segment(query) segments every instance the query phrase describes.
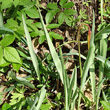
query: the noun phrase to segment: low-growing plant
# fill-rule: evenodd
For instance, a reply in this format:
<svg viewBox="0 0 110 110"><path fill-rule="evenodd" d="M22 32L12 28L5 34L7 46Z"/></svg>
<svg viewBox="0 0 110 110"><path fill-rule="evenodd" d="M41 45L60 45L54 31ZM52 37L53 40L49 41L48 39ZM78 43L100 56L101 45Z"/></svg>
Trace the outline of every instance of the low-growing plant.
<svg viewBox="0 0 110 110"><path fill-rule="evenodd" d="M95 14L93 10L93 15L92 34L90 29L91 25L89 26L88 16L86 14L86 10L80 9L78 17L76 16L75 3L65 0L61 0L57 3L47 1L48 3L46 7L43 7L38 1L32 0L9 0L5 0L7 1L0 0L1 5L0 20L0 67L2 74L0 77L3 81L1 87L3 84L6 88L0 93L0 98L4 98L5 96L4 102L0 99L1 108L3 110L25 110L23 109L32 110L47 110L52 109L73 110L82 108L81 105L84 105L85 109L91 109L97 110L101 108L101 107L106 110L109 110L109 105L110 99L109 94L108 83L110 79L109 71L110 69L110 63L108 55L110 48L108 48L109 37L110 31L110 25L106 21L105 16L108 17L109 13L109 9L108 0L102 1L103 0L98 1L102 4L100 5L101 15L101 24L95 27ZM62 25L76 29L78 28L76 37L76 40L72 41L65 41L64 37L54 32L54 29L60 29L60 26L64 26ZM35 37L38 39L38 45L42 46L43 43L46 44L47 49L49 46L49 50L41 59L41 53L39 56L40 50L39 52L35 52L32 41ZM78 50L73 52L73 48L67 53L63 53L63 46L70 43L75 43L74 49L77 49L76 45L78 46ZM80 34L80 30L82 26L85 26L84 31L85 32L87 31L86 27L88 27L88 40L83 42L82 34ZM72 59L74 66L72 64L71 75L66 68L68 60ZM63 40L63 44L59 44L56 49L53 42L53 39L58 39ZM86 52L85 57L82 50L83 44L88 45L88 52ZM89 2L93 1L88 1L83 3L88 9ZM104 2L107 7L105 10ZM75 58L78 56L79 60ZM6 97L5 95L1 93L6 93ZM71 31L70 36L71 38Z"/></svg>

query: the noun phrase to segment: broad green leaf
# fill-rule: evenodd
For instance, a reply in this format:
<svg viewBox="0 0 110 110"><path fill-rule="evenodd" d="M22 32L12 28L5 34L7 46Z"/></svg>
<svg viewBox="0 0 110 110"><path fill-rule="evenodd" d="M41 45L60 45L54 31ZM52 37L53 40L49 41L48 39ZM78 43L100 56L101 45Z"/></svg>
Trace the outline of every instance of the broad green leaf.
<svg viewBox="0 0 110 110"><path fill-rule="evenodd" d="M68 26L72 26L72 21L68 18L71 16L65 16L65 21Z"/></svg>
<svg viewBox="0 0 110 110"><path fill-rule="evenodd" d="M42 28L42 26L41 22L37 22L33 24L38 28Z"/></svg>
<svg viewBox="0 0 110 110"><path fill-rule="evenodd" d="M11 63L7 62L3 57L0 62L0 67L5 67L9 65Z"/></svg>
<svg viewBox="0 0 110 110"><path fill-rule="evenodd" d="M21 64L12 63L13 69L17 71L18 72L21 66Z"/></svg>
<svg viewBox="0 0 110 110"><path fill-rule="evenodd" d="M61 12L58 17L58 23L61 24L63 23L65 18L65 14L62 12Z"/></svg>
<svg viewBox="0 0 110 110"><path fill-rule="evenodd" d="M46 24L49 24L53 19L56 14L59 10L59 9L55 10L52 10L48 11L45 18L46 22Z"/></svg>
<svg viewBox="0 0 110 110"><path fill-rule="evenodd" d="M70 9L66 9L68 10L64 10L64 14L69 15L75 15L77 13L76 10Z"/></svg>
<svg viewBox="0 0 110 110"><path fill-rule="evenodd" d="M11 7L12 5L13 0L3 0L1 7L1 10Z"/></svg>
<svg viewBox="0 0 110 110"><path fill-rule="evenodd" d="M46 40L46 36L45 35L41 35L43 36L40 36L39 40L39 44L41 44Z"/></svg>
<svg viewBox="0 0 110 110"><path fill-rule="evenodd" d="M40 108L42 110L50 110L52 105L50 104L42 104Z"/></svg>
<svg viewBox="0 0 110 110"><path fill-rule="evenodd" d="M61 25L59 24L50 24L46 27L50 29L52 29L57 28Z"/></svg>
<svg viewBox="0 0 110 110"><path fill-rule="evenodd" d="M58 9L57 3L49 3L47 6L47 8L52 9Z"/></svg>
<svg viewBox="0 0 110 110"><path fill-rule="evenodd" d="M9 65L9 63L5 61L5 59L3 57L3 49L0 45L0 67L4 67Z"/></svg>
<svg viewBox="0 0 110 110"><path fill-rule="evenodd" d="M7 103L4 103L2 106L2 110L9 110L11 107L11 105Z"/></svg>
<svg viewBox="0 0 110 110"><path fill-rule="evenodd" d="M110 103L105 101L101 101L102 104L104 108L104 110L110 110Z"/></svg>
<svg viewBox="0 0 110 110"><path fill-rule="evenodd" d="M22 63L19 55L16 49L12 47L5 47L4 50L4 56L7 61L13 63L17 63L21 64Z"/></svg>
<svg viewBox="0 0 110 110"><path fill-rule="evenodd" d="M10 19L8 19L6 25L5 23L5 27L6 27L13 30L13 31L17 31L18 25L17 21L16 21L12 18Z"/></svg>
<svg viewBox="0 0 110 110"><path fill-rule="evenodd" d="M39 18L39 16L38 12L36 8L32 8L30 9L26 9L25 11L27 15L31 18Z"/></svg>
<svg viewBox="0 0 110 110"><path fill-rule="evenodd" d="M0 34L12 34L15 33L11 30L5 27L0 27Z"/></svg>
<svg viewBox="0 0 110 110"><path fill-rule="evenodd" d="M63 40L64 38L60 35L54 32L49 32L49 35L55 39L59 39Z"/></svg>
<svg viewBox="0 0 110 110"><path fill-rule="evenodd" d="M28 9L34 7L34 5L37 3L33 1L33 2L29 0L20 0L19 5L22 5Z"/></svg>
<svg viewBox="0 0 110 110"><path fill-rule="evenodd" d="M13 43L15 39L16 38L12 35L6 35L1 41L1 43L0 41L1 46L5 47Z"/></svg>
<svg viewBox="0 0 110 110"><path fill-rule="evenodd" d="M63 8L63 5L68 1L66 0L60 0L60 3L59 3Z"/></svg>
<svg viewBox="0 0 110 110"><path fill-rule="evenodd" d="M15 7L18 5L20 0L14 0L13 3Z"/></svg>
<svg viewBox="0 0 110 110"><path fill-rule="evenodd" d="M73 2L69 2L65 4L64 3L63 8L70 8L74 6L74 3Z"/></svg>

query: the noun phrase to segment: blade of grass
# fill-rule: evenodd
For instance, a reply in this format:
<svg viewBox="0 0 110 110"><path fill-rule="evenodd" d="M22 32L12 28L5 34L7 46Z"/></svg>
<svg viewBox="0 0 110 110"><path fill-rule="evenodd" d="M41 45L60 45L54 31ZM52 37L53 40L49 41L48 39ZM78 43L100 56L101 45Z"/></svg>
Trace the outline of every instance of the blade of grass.
<svg viewBox="0 0 110 110"><path fill-rule="evenodd" d="M68 94L69 87L70 83L69 85L69 80L65 70L65 68L64 64L65 66L63 57L62 53L61 46L59 46L60 55L62 67L63 76L64 86L65 100L65 109L68 110L69 110L69 92Z"/></svg>
<svg viewBox="0 0 110 110"><path fill-rule="evenodd" d="M70 84L68 92L70 92L68 94L70 95L68 96L70 100L72 93L73 89L75 92L76 88L76 82L77 78L76 80L77 75L77 71L76 66L73 70L72 75L70 80ZM73 91L73 93L74 93L74 92ZM70 103L70 102L69 101L69 103Z"/></svg>
<svg viewBox="0 0 110 110"><path fill-rule="evenodd" d="M33 65L35 69L36 73L38 77L39 82L40 80L39 66L38 61L33 48L30 35L25 22L23 14L22 17L24 28L25 33L27 41L27 42L29 49L30 57L31 55Z"/></svg>
<svg viewBox="0 0 110 110"><path fill-rule="evenodd" d="M95 41L100 40L98 39L102 39L102 34L110 34L110 24L96 34L95 37Z"/></svg>
<svg viewBox="0 0 110 110"><path fill-rule="evenodd" d="M94 57L94 53L95 49L94 40L94 35L95 23L95 19L94 10L93 13L93 19L92 32L90 44L90 48L88 52L87 58L84 65L82 75L81 82L80 91L82 92L84 89L86 78L88 74L88 71L90 67L93 63L95 55ZM76 108L79 110L80 100L81 102L81 95L79 91L78 107Z"/></svg>
<svg viewBox="0 0 110 110"><path fill-rule="evenodd" d="M3 18L1 10L1 2L0 4L0 27L3 27L4 23L3 25Z"/></svg>
<svg viewBox="0 0 110 110"><path fill-rule="evenodd" d="M24 78L16 76L14 71L12 70L10 71L9 71L8 75L13 79L20 83L21 84L22 84L29 87L33 89L35 89L35 86L29 82L29 81Z"/></svg>
<svg viewBox="0 0 110 110"><path fill-rule="evenodd" d="M78 96L77 89L77 69L76 66L73 70L72 76L70 80L70 83L69 94L71 94L71 97L68 98L70 99L70 98L72 99L70 103L71 103L70 106L71 106L71 110L73 110L75 106L75 101Z"/></svg>
<svg viewBox="0 0 110 110"><path fill-rule="evenodd" d="M107 50L107 42L105 38L106 35L107 37L107 34L102 34L102 39L100 41L100 55L101 55L105 58L106 58ZM104 64L100 62L99 71L99 83L102 81L104 72ZM99 99L102 88L103 83L101 83L98 87L97 95L96 102L96 110L98 110Z"/></svg>
<svg viewBox="0 0 110 110"><path fill-rule="evenodd" d="M101 8L100 6L101 10L101 20L103 23L103 0L101 0Z"/></svg>
<svg viewBox="0 0 110 110"><path fill-rule="evenodd" d="M44 23L41 13L39 8L39 4L37 2L37 5L36 5L38 9L39 14L42 25L43 28L46 36L49 47L52 57L58 72L61 80L63 84L64 82L63 83L63 78L62 67L61 62L55 49L53 45L48 32Z"/></svg>
<svg viewBox="0 0 110 110"><path fill-rule="evenodd" d="M110 67L110 61L103 57L104 56L99 55L95 57L95 58L105 64L105 62L107 66Z"/></svg>
<svg viewBox="0 0 110 110"><path fill-rule="evenodd" d="M41 90L41 91L38 103L36 107L35 106L34 110L40 110L40 108L45 97L46 93L46 90L44 85Z"/></svg>
<svg viewBox="0 0 110 110"><path fill-rule="evenodd" d="M91 83L92 91L93 101L95 104L96 98L96 93L95 80L95 69L94 62L90 67L90 75Z"/></svg>

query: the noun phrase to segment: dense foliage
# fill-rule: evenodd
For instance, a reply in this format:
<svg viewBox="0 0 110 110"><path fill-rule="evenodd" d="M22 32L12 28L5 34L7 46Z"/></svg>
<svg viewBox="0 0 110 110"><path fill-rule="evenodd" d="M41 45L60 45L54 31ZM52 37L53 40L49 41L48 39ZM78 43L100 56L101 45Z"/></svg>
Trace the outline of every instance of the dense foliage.
<svg viewBox="0 0 110 110"><path fill-rule="evenodd" d="M110 35L110 1L108 0L66 0L0 0L0 83L1 81L0 90L0 110L100 110L110 110L110 90L109 86L110 80L110 62L109 57L110 49L109 45Z"/></svg>

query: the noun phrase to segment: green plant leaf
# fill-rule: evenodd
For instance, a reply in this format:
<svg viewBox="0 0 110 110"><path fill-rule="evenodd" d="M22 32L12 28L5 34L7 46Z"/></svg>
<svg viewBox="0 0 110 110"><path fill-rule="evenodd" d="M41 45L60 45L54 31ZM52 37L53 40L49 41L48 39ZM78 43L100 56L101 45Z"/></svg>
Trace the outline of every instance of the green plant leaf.
<svg viewBox="0 0 110 110"><path fill-rule="evenodd" d="M39 44L41 44L46 40L46 36L45 35L41 35L43 36L40 36L39 40Z"/></svg>
<svg viewBox="0 0 110 110"><path fill-rule="evenodd" d="M15 39L16 38L12 35L6 35L1 41L1 43L0 41L1 46L5 47L13 43Z"/></svg>
<svg viewBox="0 0 110 110"><path fill-rule="evenodd" d="M12 63L13 69L17 71L18 72L21 66L21 64Z"/></svg>
<svg viewBox="0 0 110 110"><path fill-rule="evenodd" d="M9 110L11 107L11 105L7 103L4 103L2 106L2 110Z"/></svg>
<svg viewBox="0 0 110 110"><path fill-rule="evenodd" d="M63 8L63 5L68 1L66 0L60 0L60 3L59 3Z"/></svg>
<svg viewBox="0 0 110 110"><path fill-rule="evenodd" d="M77 13L76 10L70 9L66 9L68 10L64 10L64 13L67 15L75 15Z"/></svg>
<svg viewBox="0 0 110 110"><path fill-rule="evenodd" d="M56 14L59 10L59 9L55 10L52 10L48 11L45 18L46 22L46 24L49 24L53 19Z"/></svg>
<svg viewBox="0 0 110 110"><path fill-rule="evenodd" d="M5 27L0 27L0 34L7 34L5 33L9 34L13 34L14 32L11 30Z"/></svg>
<svg viewBox="0 0 110 110"><path fill-rule="evenodd" d="M96 34L95 37L95 41L102 38L102 34L110 34L110 25L109 25L103 29Z"/></svg>
<svg viewBox="0 0 110 110"><path fill-rule="evenodd" d="M8 76L15 80L21 84L25 85L33 89L35 89L35 86L27 80L26 79L15 75L15 72L12 70L8 72Z"/></svg>
<svg viewBox="0 0 110 110"><path fill-rule="evenodd" d="M3 0L1 7L1 10L11 7L12 5L13 0L4 0L6 1Z"/></svg>
<svg viewBox="0 0 110 110"><path fill-rule="evenodd" d="M101 101L102 104L104 108L104 110L110 110L110 103L105 101Z"/></svg>
<svg viewBox="0 0 110 110"><path fill-rule="evenodd" d="M46 27L49 29L52 29L57 28L61 25L59 24L50 24Z"/></svg>
<svg viewBox="0 0 110 110"><path fill-rule="evenodd" d="M28 16L32 18L39 18L39 16L38 12L36 8L31 8L33 9L26 9L25 11Z"/></svg>
<svg viewBox="0 0 110 110"><path fill-rule="evenodd" d="M7 61L13 63L17 63L22 64L20 57L16 49L12 47L5 47L4 50L4 56Z"/></svg>
<svg viewBox="0 0 110 110"><path fill-rule="evenodd" d="M65 18L65 14L62 12L61 12L58 17L58 23L61 24L63 23Z"/></svg>
<svg viewBox="0 0 110 110"><path fill-rule="evenodd" d="M21 5L27 8L28 9L34 7L34 6L36 2L33 1L33 2L29 0L25 0L24 2L24 0L20 0L19 5Z"/></svg>
<svg viewBox="0 0 110 110"><path fill-rule="evenodd" d="M65 16L65 21L68 26L72 26L72 23L70 19L68 18L71 16Z"/></svg>
<svg viewBox="0 0 110 110"><path fill-rule="evenodd" d="M63 8L70 8L74 6L74 3L73 2L69 2L65 4L64 3Z"/></svg>
<svg viewBox="0 0 110 110"><path fill-rule="evenodd" d="M14 4L15 7L18 5L20 0L14 0L13 4Z"/></svg>
<svg viewBox="0 0 110 110"><path fill-rule="evenodd" d="M42 110L49 110L51 108L51 104L42 104L40 108Z"/></svg>
<svg viewBox="0 0 110 110"><path fill-rule="evenodd" d="M44 86L41 88L41 91L38 103L36 107L35 106L34 110L39 110L42 104L46 94L46 90Z"/></svg>
<svg viewBox="0 0 110 110"><path fill-rule="evenodd" d="M81 81L80 92L82 92L84 91L85 84L88 73L89 70L91 65L94 63L95 51L94 37L94 35L95 31L94 33L95 25L95 19L94 10L93 12L93 19L92 32L90 43L90 47L88 53L87 58L84 64L82 75ZM78 109L80 104L81 98L81 93L79 94L78 105Z"/></svg>
<svg viewBox="0 0 110 110"><path fill-rule="evenodd" d="M53 10L58 9L57 3L49 3L47 6L47 8L51 9L55 9Z"/></svg>
<svg viewBox="0 0 110 110"><path fill-rule="evenodd" d="M13 30L13 31L17 31L18 25L17 20L16 22L13 18L9 18L11 19L8 19L6 25L5 23L5 27L6 27Z"/></svg>
<svg viewBox="0 0 110 110"><path fill-rule="evenodd" d="M33 24L38 28L42 28L42 26L41 22L37 22Z"/></svg>
<svg viewBox="0 0 110 110"><path fill-rule="evenodd" d="M24 78L20 77L16 77L16 79L15 80L20 83L25 85L33 89L35 89L35 86L29 82L29 81Z"/></svg>
<svg viewBox="0 0 110 110"><path fill-rule="evenodd" d="M24 28L25 33L27 41L28 46L29 48L29 52L32 59L32 62L34 67L39 80L40 80L39 66L39 64L37 58L35 54L31 40L31 38L26 24L24 18L23 14L22 17Z"/></svg>
<svg viewBox="0 0 110 110"><path fill-rule="evenodd" d="M39 7L38 8L38 9L40 17L41 22L46 36L49 47L51 54L53 59L58 72L62 82L63 84L63 78L62 67L61 62L55 49L51 40L48 32L44 23L42 15L41 15Z"/></svg>
<svg viewBox="0 0 110 110"><path fill-rule="evenodd" d="M9 65L9 63L5 61L5 59L3 57L3 49L0 45L0 67L4 67Z"/></svg>
<svg viewBox="0 0 110 110"><path fill-rule="evenodd" d="M57 39L59 39L63 40L64 38L60 35L54 32L49 32L49 35L54 38Z"/></svg>

